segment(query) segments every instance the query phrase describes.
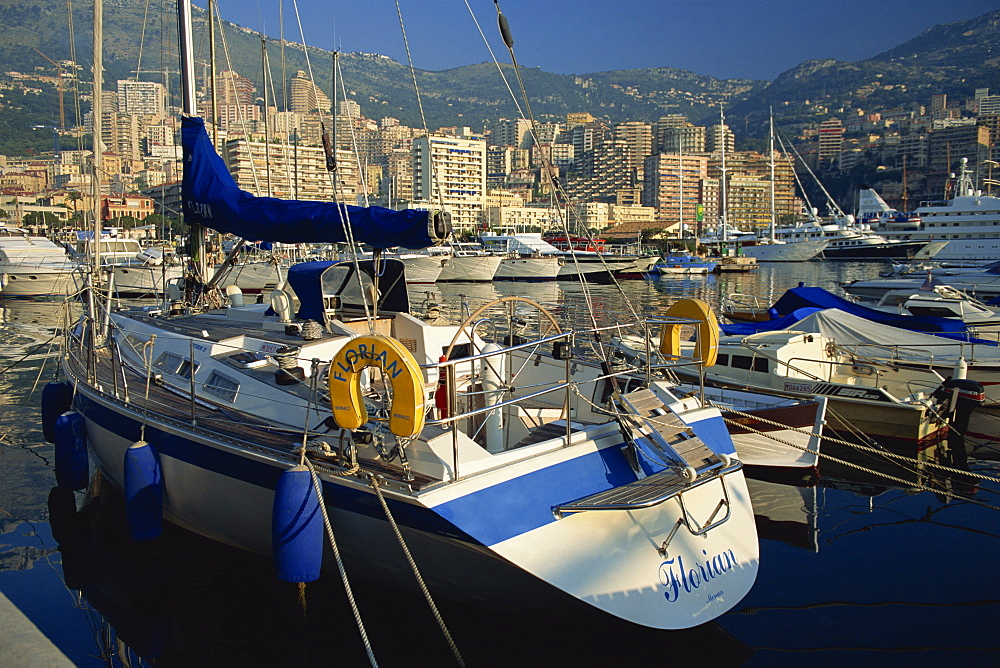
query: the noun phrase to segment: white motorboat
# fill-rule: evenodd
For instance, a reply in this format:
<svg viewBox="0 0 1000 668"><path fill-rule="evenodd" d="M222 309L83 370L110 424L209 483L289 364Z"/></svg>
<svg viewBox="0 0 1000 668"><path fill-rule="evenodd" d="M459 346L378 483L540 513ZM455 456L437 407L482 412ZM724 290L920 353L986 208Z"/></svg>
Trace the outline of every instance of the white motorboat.
<svg viewBox="0 0 1000 668"><path fill-rule="evenodd" d="M80 266L79 262L67 254L67 249L43 236L33 235L20 228L0 227L0 294L4 297L27 297L64 296L73 292L75 288L74 275Z"/></svg>
<svg viewBox="0 0 1000 668"><path fill-rule="evenodd" d="M503 228L492 234L481 234L480 239L487 249L505 257L495 277L504 280L545 280L544 278L526 279L522 277L537 267L540 271L544 266L544 275L548 274L550 267L554 265L558 268L555 278L576 280L607 281L617 272L632 270L636 265L634 256L625 257L572 247L567 250L561 250L544 239L541 233L518 231L511 228ZM546 264L528 261L539 259L548 260Z"/></svg>
<svg viewBox="0 0 1000 668"><path fill-rule="evenodd" d="M995 345L956 340L932 334L906 330L882 324L836 309L828 309L814 313L794 324L794 330L806 332L836 341L836 350L859 360L867 360L901 370L935 373L939 377L959 380L967 379L977 384L982 395L977 402L982 405L972 410L966 435L971 455L997 451L1000 446L1000 349Z"/></svg>
<svg viewBox="0 0 1000 668"><path fill-rule="evenodd" d="M942 284L963 292L979 300L987 301L1000 297L1000 260L980 267L955 269L933 272L934 276ZM887 292L904 290L917 291L926 284L926 274L911 274L903 276L856 280L842 285L845 292L852 296L872 300L880 300Z"/></svg>
<svg viewBox="0 0 1000 668"><path fill-rule="evenodd" d="M480 244L465 242L456 242L427 250L430 255L444 257L444 263L440 274L437 279L438 282L491 282L497 272L502 258L486 252Z"/></svg>
<svg viewBox="0 0 1000 668"><path fill-rule="evenodd" d="M886 312L910 316L928 316L948 318L958 320L965 324L972 337L1000 342L1000 310L996 307L992 307L951 286L942 284L937 279L923 284L919 290L896 289L886 292L872 307Z"/></svg>
<svg viewBox="0 0 1000 668"><path fill-rule="evenodd" d="M936 446L945 444L948 431L952 382L931 368L904 365L883 356L848 350L831 337L811 332L808 324L801 329L766 331L746 336L727 336L720 339L716 364L704 368L705 379L711 384L796 398L824 396L829 400L827 419L829 429L842 438L855 439L862 435L899 448L914 456L931 456ZM694 372L678 369L678 375L691 377Z"/></svg>

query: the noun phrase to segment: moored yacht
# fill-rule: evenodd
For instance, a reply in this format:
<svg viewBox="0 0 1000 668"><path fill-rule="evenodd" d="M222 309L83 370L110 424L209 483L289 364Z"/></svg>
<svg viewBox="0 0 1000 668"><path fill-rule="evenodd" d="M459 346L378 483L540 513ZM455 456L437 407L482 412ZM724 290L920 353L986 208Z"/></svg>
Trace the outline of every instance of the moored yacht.
<svg viewBox="0 0 1000 668"><path fill-rule="evenodd" d="M14 227L1 227L0 232L0 296L9 297L66 296L74 291L74 274L80 265L78 261L68 255L66 248L42 236L29 234L26 230Z"/></svg>
<svg viewBox="0 0 1000 668"><path fill-rule="evenodd" d="M947 242L932 258L937 262L990 262L1000 260L1000 197L985 194L975 189L965 158L961 158L958 174L954 184L954 197L922 202L913 213L900 212L890 208L874 190L866 189L861 192L859 207L859 218L871 223L875 231L891 240Z"/></svg>
<svg viewBox="0 0 1000 668"><path fill-rule="evenodd" d="M481 244L466 242L453 242L453 243L431 248L426 251L429 255L444 258L443 267L437 279L438 282L488 282L493 280L502 261L501 257L487 252Z"/></svg>

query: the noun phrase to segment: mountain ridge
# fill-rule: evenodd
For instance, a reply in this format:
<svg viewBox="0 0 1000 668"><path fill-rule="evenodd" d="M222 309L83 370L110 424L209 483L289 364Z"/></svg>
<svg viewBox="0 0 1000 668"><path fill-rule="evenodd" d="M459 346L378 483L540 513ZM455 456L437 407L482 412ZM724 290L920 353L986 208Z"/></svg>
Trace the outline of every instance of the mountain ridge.
<svg viewBox="0 0 1000 668"><path fill-rule="evenodd" d="M1000 14L1000 9L969 20L934 26L910 40L866 60L848 62L829 59L806 60L769 81L717 78L668 66L576 74L555 74L536 68L520 69L535 115L541 120L559 118L571 111L585 111L612 121L629 120L652 121L665 114L682 113L695 123L712 123L718 116L718 105L725 104L727 116L742 121L744 134L758 134L770 107L789 122L815 120L818 112L808 105L822 99L830 109L853 105L888 107L906 101L926 101L939 87L956 96L969 95L976 88L990 87L1000 91ZM492 62L436 70L415 71L429 126L466 125L476 128L498 118L513 118L519 114ZM55 60L67 60L69 39L65 11L44 0L0 0L0 57L9 71L54 70L34 49ZM134 29L143 23L143 0L105 0L105 82L128 77L141 61L146 72L141 78L157 78L147 71L178 68L169 55L160 63L155 52L176 53L176 25L165 20L150 22L143 32ZM421 125L408 67L380 54L340 53L345 86L369 118L392 116L409 125ZM262 33L224 21L225 41L219 47L220 70L232 68L262 88L260 69ZM86 89L91 53L89 31L92 13L75 6L73 17L81 83ZM207 18L204 10L194 7L196 60L207 60ZM309 46L310 59L325 64L314 68L318 86L330 90L329 51ZM288 77L307 66L300 47L285 47ZM279 44L267 37L273 69ZM512 66L503 66L509 80ZM145 51L140 59L140 39Z"/></svg>

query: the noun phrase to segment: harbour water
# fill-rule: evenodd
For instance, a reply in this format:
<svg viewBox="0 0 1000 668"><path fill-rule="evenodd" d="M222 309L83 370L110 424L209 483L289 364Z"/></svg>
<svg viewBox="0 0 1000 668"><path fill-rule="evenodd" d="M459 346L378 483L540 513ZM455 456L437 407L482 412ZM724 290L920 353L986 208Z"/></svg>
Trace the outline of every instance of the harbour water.
<svg viewBox="0 0 1000 668"><path fill-rule="evenodd" d="M589 619L534 618L480 607L468 609L437 601L459 650L469 665L708 665L713 666L832 665L988 665L1000 659L1000 644L992 631L1000 620L1000 571L989 564L1000 549L1000 463L973 460L972 471L993 480L967 477L929 480L918 471L890 470L909 485L853 469L821 465L819 477L779 476L768 470L748 470L761 544L760 572L754 588L734 611L709 624L682 632L652 631L600 617ZM136 544L127 539L119 498L103 489L90 490L100 500L73 514L71 502L85 503L82 493L72 500L53 495L52 446L41 437L39 389L54 377L56 332L64 316L59 302L16 301L0 303L0 402L0 590L77 665L239 665L243 666L366 665L369 661L339 579L327 575L304 589L277 581L267 560L230 549L173 528L150 543ZM875 276L882 264L814 262L764 265L756 273L668 277L623 283L625 296L640 313L654 313L680 297L700 297L717 307L721 294L754 293L769 303L800 281L836 291L838 282ZM452 665L453 656L426 604L419 598L355 583L355 593L375 657L383 665ZM520 295L546 304L577 304L587 296L597 309L624 310L624 297L610 286L590 286L588 296L574 283L411 286L414 310L446 309L461 301ZM955 490L967 498L959 501L917 485ZM885 469L885 462L871 461L868 467Z"/></svg>

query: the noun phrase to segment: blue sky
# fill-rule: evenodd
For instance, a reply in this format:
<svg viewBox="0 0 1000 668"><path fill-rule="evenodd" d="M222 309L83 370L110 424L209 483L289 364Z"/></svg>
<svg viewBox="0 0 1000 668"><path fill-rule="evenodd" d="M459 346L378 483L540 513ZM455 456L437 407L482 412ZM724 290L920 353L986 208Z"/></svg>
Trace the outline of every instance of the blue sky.
<svg viewBox="0 0 1000 668"><path fill-rule="evenodd" d="M515 53L520 64L562 74L663 66L674 67L720 78L770 79L805 60L831 58L844 61L863 60L907 41L931 26L969 19L1000 8L1000 0L513 0L501 0L500 5L511 26L515 40ZM468 9L471 5L498 58L505 63L509 57L498 35L493 0L398 0L415 67L438 70L491 60ZM307 44L327 49L383 54L405 63L406 55L394 0L298 0L298 11ZM279 0L216 0L222 18L276 36L280 33ZM284 0L285 39L301 41L293 0ZM205 6L205 0L192 0L196 5Z"/></svg>

